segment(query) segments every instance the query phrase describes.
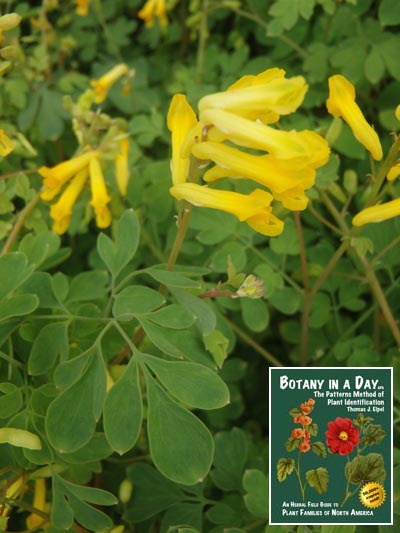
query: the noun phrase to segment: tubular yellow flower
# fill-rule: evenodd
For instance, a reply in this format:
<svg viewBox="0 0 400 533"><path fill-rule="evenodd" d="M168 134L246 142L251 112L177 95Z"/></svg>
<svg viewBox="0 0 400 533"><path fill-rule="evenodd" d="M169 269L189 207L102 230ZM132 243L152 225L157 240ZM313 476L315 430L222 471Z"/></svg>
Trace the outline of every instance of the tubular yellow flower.
<svg viewBox="0 0 400 533"><path fill-rule="evenodd" d="M212 124L225 134L226 138L237 144L266 151L278 159L297 159L299 166L305 166L310 165L316 168L325 164L329 157L329 147L326 141L321 136L314 132L305 130L299 132L278 130L272 127L247 119L226 111L217 109L207 109L200 114L200 121L206 124ZM213 127L209 132L208 138L212 141Z"/></svg>
<svg viewBox="0 0 400 533"><path fill-rule="evenodd" d="M97 104L102 103L106 98L110 89L115 82L124 75L128 73L128 66L125 64L118 64L98 79L96 80L92 80L90 83L94 90L95 96L94 102Z"/></svg>
<svg viewBox="0 0 400 533"><path fill-rule="evenodd" d="M238 85L231 86L230 90L205 96L200 100L198 105L200 113L207 109L223 109L237 114L246 116L248 112L254 113L265 112L266 110L271 111L280 115L285 115L293 112L299 107L303 100L307 89L307 85L303 77L298 76L288 79L281 77L276 77L263 83L261 77L250 86L238 88Z"/></svg>
<svg viewBox="0 0 400 533"><path fill-rule="evenodd" d="M292 165L287 165L286 160L278 160L269 155L263 156L258 156L242 152L236 149L219 143L203 142L193 146L192 154L201 159L212 159L218 166L212 168L206 172L203 178L206 182L212 182L225 177L236 179L247 178L270 189L276 199L281 201L286 208L293 210L303 210L307 206L308 200L304 193L305 189L309 188L314 184L315 176L315 171L312 167L297 168Z"/></svg>
<svg viewBox="0 0 400 533"><path fill-rule="evenodd" d="M91 204L95 210L96 223L99 228L107 228L111 223L111 213L107 205L110 201L110 197L108 195L102 170L98 158L94 157L90 161L89 169L90 171L90 182L92 194Z"/></svg>
<svg viewBox="0 0 400 533"><path fill-rule="evenodd" d="M246 195L234 192L211 189L207 187L192 183L181 183L174 186L170 189L171 194L179 200L183 199L196 206L221 210L235 215L240 221L244 221L252 227L255 231L268 236L276 236L282 232L284 223L272 214L272 208L269 206L273 198L268 192L257 189Z"/></svg>
<svg viewBox="0 0 400 533"><path fill-rule="evenodd" d="M4 157L8 155L14 149L14 145L10 138L6 135L3 129L0 129L0 156Z"/></svg>
<svg viewBox="0 0 400 533"><path fill-rule="evenodd" d="M88 168L87 166L77 174L71 181L62 194L57 202L50 207L50 217L54 220L53 231L58 234L64 234L68 229L70 223L70 219L73 207L86 182L88 175Z"/></svg>
<svg viewBox="0 0 400 533"><path fill-rule="evenodd" d="M90 0L76 0L76 14L80 16L84 16L88 15L89 10L89 6Z"/></svg>
<svg viewBox="0 0 400 533"><path fill-rule="evenodd" d="M395 113L395 115L398 121L399 120L400 122L400 106L399 104L396 108Z"/></svg>
<svg viewBox="0 0 400 533"><path fill-rule="evenodd" d="M115 173L118 189L121 195L126 196L129 179L129 166L128 161L129 147L130 145L128 136L119 141L120 150L115 159Z"/></svg>
<svg viewBox="0 0 400 533"><path fill-rule="evenodd" d="M383 221L400 215L400 199L396 199L391 201L374 206L369 207L363 210L359 213L353 218L352 223L355 226L362 226L369 223L374 223Z"/></svg>
<svg viewBox="0 0 400 533"><path fill-rule="evenodd" d="M392 181L397 178L400 174L400 160L388 171L387 176L388 181Z"/></svg>
<svg viewBox="0 0 400 533"><path fill-rule="evenodd" d="M165 0L147 0L143 7L138 13L138 18L144 20L146 27L150 28L154 26L154 17L157 17L161 26L165 26L168 24L168 20Z"/></svg>
<svg viewBox="0 0 400 533"><path fill-rule="evenodd" d="M35 480L34 498L32 505L36 509L45 513L46 509L46 487L45 480L43 478ZM29 530L38 528L38 527L43 525L47 520L35 513L31 513L26 519L26 523Z"/></svg>
<svg viewBox="0 0 400 533"><path fill-rule="evenodd" d="M52 167L48 167L44 166L38 169L38 173L44 178L43 183L44 188L41 194L41 198L44 200L51 200L59 193L63 185L84 168L88 165L91 159L98 155L98 152L94 151L90 151Z"/></svg>
<svg viewBox="0 0 400 533"><path fill-rule="evenodd" d="M186 137L189 131L196 126L197 122L196 116L184 94L178 94L173 97L168 111L167 120L167 125L172 134L172 157L171 164L172 180L174 185L185 182L187 178L188 167L189 163L189 154L182 157L181 151Z"/></svg>
<svg viewBox="0 0 400 533"><path fill-rule="evenodd" d="M379 138L376 132L367 122L361 110L355 101L356 94L354 86L342 75L334 75L329 78L329 97L326 103L328 112L334 116L340 116L350 127L355 137L371 154L374 159L378 161L382 160L383 154Z"/></svg>

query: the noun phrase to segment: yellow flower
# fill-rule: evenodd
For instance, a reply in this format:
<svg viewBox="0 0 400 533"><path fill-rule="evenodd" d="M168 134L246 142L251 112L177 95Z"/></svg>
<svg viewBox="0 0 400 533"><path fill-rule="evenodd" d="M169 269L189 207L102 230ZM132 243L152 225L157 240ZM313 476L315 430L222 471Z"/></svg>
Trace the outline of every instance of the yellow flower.
<svg viewBox="0 0 400 533"><path fill-rule="evenodd" d="M264 235L271 236L279 235L282 231L284 226L283 222L273 215L270 205L273 198L268 192L257 189L246 195L234 192L213 189L193 183L180 183L172 187L170 191L173 196L179 200L185 200L196 206L221 210L235 215L240 221L244 221L248 224L256 231Z"/></svg>
<svg viewBox="0 0 400 533"><path fill-rule="evenodd" d="M399 104L396 108L395 113L395 115L398 121L399 120L400 122L400 106Z"/></svg>
<svg viewBox="0 0 400 533"><path fill-rule="evenodd" d="M89 10L89 6L90 0L76 0L76 14L80 16L84 16L88 15Z"/></svg>
<svg viewBox="0 0 400 533"><path fill-rule="evenodd" d="M359 213L354 217L352 222L354 226L361 226L370 223L376 222L380 222L400 215L400 199L396 199L391 201L374 206L366 208Z"/></svg>
<svg viewBox="0 0 400 533"><path fill-rule="evenodd" d="M62 194L57 202L50 207L50 217L54 220L53 231L58 234L64 234L68 229L73 206L84 186L88 176L88 165L84 169L79 172L71 181Z"/></svg>
<svg viewBox="0 0 400 533"><path fill-rule="evenodd" d="M329 147L326 141L321 136L314 132L305 130L299 132L278 130L269 126L237 115L223 110L215 109L207 109L200 114L200 122L207 124L212 124L225 134L225 138L240 145L266 151L278 159L296 159L299 166L305 166L310 165L316 168L325 164L329 157ZM208 139L213 140L214 128L209 130ZM222 140L217 137L218 142Z"/></svg>
<svg viewBox="0 0 400 533"><path fill-rule="evenodd" d="M376 132L367 122L361 110L355 101L355 88L343 75L334 75L329 78L329 97L326 104L329 113L336 117L339 116L350 126L355 137L371 154L374 159L378 161L382 159L383 155L382 149L379 138Z"/></svg>
<svg viewBox="0 0 400 533"><path fill-rule="evenodd" d="M95 96L94 102L97 104L101 103L105 100L110 89L113 84L122 76L128 73L128 66L125 64L118 64L98 79L96 80L92 80L90 83L94 90Z"/></svg>
<svg viewBox="0 0 400 533"><path fill-rule="evenodd" d="M266 70L266 76L263 78L263 73L250 79L246 78L244 82L240 83L240 80L227 91L217 93L205 96L200 100L198 105L200 113L207 109L221 109L229 111L239 115L248 116L249 113L253 115L251 118L257 118L260 110L264 113L268 111L281 115L289 114L293 112L299 107L303 100L307 89L307 85L303 77L299 76L287 79L283 77L284 71L277 69L268 69L273 70L273 74Z"/></svg>
<svg viewBox="0 0 400 533"><path fill-rule="evenodd" d="M115 162L115 173L118 189L121 195L126 196L129 179L129 165L128 161L129 147L130 146L128 137L124 137L119 143L120 148L120 152L116 155Z"/></svg>
<svg viewBox="0 0 400 533"><path fill-rule="evenodd" d="M111 223L111 213L107 205L110 201L110 197L108 195L102 170L98 158L94 157L90 161L89 169L90 171L90 182L92 195L91 204L95 212L96 223L99 228L107 228Z"/></svg>
<svg viewBox="0 0 400 533"><path fill-rule="evenodd" d="M46 487L45 480L43 478L35 480L34 498L32 504L35 509L46 513ZM43 527L43 525L47 520L35 513L31 513L26 519L26 523L29 530L39 528L40 526Z"/></svg>
<svg viewBox="0 0 400 533"><path fill-rule="evenodd" d="M167 120L167 125L172 134L172 153L171 168L173 184L186 182L189 162L189 155L182 156L181 152L185 139L192 128L196 126L197 122L196 116L184 94L178 94L173 97L168 111Z"/></svg>
<svg viewBox="0 0 400 533"><path fill-rule="evenodd" d="M392 181L397 178L400 174L400 160L398 161L397 161L395 165L388 171L387 176L388 181Z"/></svg>
<svg viewBox="0 0 400 533"><path fill-rule="evenodd" d="M38 173L44 178L43 183L44 188L41 194L41 198L45 200L51 200L59 193L63 185L79 172L85 168L89 163L99 152L94 151L90 151L52 167L48 167L44 166L39 168Z"/></svg>
<svg viewBox="0 0 400 533"><path fill-rule="evenodd" d="M3 129L0 129L0 156L4 157L8 155L14 148L14 145L10 138L6 135Z"/></svg>
<svg viewBox="0 0 400 533"><path fill-rule="evenodd" d="M204 180L210 182L226 177L235 179L244 177L252 180L270 189L276 199L281 200L284 206L294 210L304 209L307 204L307 199L304 194L304 190L311 187L314 183L315 175L315 170L310 167L298 168L294 165L288 165L285 160L279 160L269 155L259 156L246 153L221 143L203 142L193 146L192 152L198 159L212 159L218 166L212 168L205 173ZM301 192L301 202L297 200Z"/></svg>
<svg viewBox="0 0 400 533"><path fill-rule="evenodd" d="M149 28L154 27L154 17L157 17L159 21L162 26L166 26L168 23L168 18L166 14L166 4L165 0L147 0L145 4L139 12L137 16L145 22L145 26Z"/></svg>

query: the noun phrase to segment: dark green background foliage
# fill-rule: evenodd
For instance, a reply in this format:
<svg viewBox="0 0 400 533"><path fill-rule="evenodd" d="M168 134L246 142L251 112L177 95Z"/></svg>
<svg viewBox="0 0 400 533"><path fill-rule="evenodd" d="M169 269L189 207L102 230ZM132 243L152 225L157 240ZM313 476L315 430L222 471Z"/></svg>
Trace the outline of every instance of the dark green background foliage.
<svg viewBox="0 0 400 533"><path fill-rule="evenodd" d="M131 532L291 533L305 527L268 525L268 366L394 366L394 528L400 525L399 454L400 392L399 343L377 297L377 286L395 318L399 315L399 219L362 228L324 280L335 251L348 240L352 217L364 204L371 171L367 154L344 123L334 139L331 159L318 173L316 186L308 192L311 207L299 216L281 212L286 227L281 237L265 239L223 212L195 209L176 267L169 273L165 267L176 232L174 199L170 196L170 141L165 118L172 95L184 92L194 107L201 96L224 89L245 74L255 74L272 67L284 68L289 76L304 75L310 88L299 112L281 121L286 129L314 129L327 137L332 121L325 108L329 75L341 73L357 86L357 102L380 136L385 152L392 145L391 133L399 129L393 111L400 102L400 4L394 0L201 0L171 2L168 27L146 28L137 16L142 0L93 0L89 16L78 17L71 2L0 2L2 11L9 6L23 17L20 27L12 31L20 40L24 54L0 82L0 127L20 139L16 150L2 161L0 184L0 237L5 253L0 259L0 426L25 429L41 437L41 451L0 444L0 480L4 486L24 471L27 477L27 489L10 513L9 531L23 530L32 501L33 479L45 476L52 524L46 531L74 530L76 524L88 531L102 531L122 523ZM61 238L50 231L49 205L40 201L24 215L42 183L34 169L70 158L76 148L66 101L76 100L90 82L121 61L136 70L130 94L122 95L118 83L102 106L105 113L122 117L129 123L131 177L125 201L112 194L113 227L100 234L89 218L85 194L75 207L69 233ZM197 298L222 282L234 289L234 274L244 272L264 280L263 298ZM38 20L45 8L49 27L44 33L29 21ZM356 532L384 533L389 526L357 526ZM132 483L132 496L126 498L118 492L124 479ZM387 197L398 197L400 185L395 181L384 190ZM229 187L248 193L247 183L236 181ZM331 533L333 526L312 526L308 530ZM352 533L356 526L336 526L337 533ZM107 394L107 368L116 383ZM106 172L110 191L116 191L113 175ZM19 224L18 236L10 241L10 231Z"/></svg>

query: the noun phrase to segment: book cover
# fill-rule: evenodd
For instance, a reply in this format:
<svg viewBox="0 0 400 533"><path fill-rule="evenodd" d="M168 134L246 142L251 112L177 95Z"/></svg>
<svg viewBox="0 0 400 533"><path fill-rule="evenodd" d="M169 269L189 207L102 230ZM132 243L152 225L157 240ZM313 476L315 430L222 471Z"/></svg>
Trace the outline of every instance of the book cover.
<svg viewBox="0 0 400 533"><path fill-rule="evenodd" d="M369 524L392 525L392 466L393 462L392 433L392 367L355 368L297 368L269 368L270 450L269 516L271 525L302 524Z"/></svg>

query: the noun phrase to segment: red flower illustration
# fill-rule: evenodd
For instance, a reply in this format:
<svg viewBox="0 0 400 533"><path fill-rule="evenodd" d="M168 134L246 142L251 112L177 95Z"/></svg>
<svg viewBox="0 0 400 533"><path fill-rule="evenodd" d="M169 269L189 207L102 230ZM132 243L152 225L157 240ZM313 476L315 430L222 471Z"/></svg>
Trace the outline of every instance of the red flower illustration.
<svg viewBox="0 0 400 533"><path fill-rule="evenodd" d="M359 442L359 430L353 426L352 421L348 418L337 417L335 421L328 422L328 431L326 431L326 443L332 453L338 453L341 455L347 455L351 453L353 449Z"/></svg>

